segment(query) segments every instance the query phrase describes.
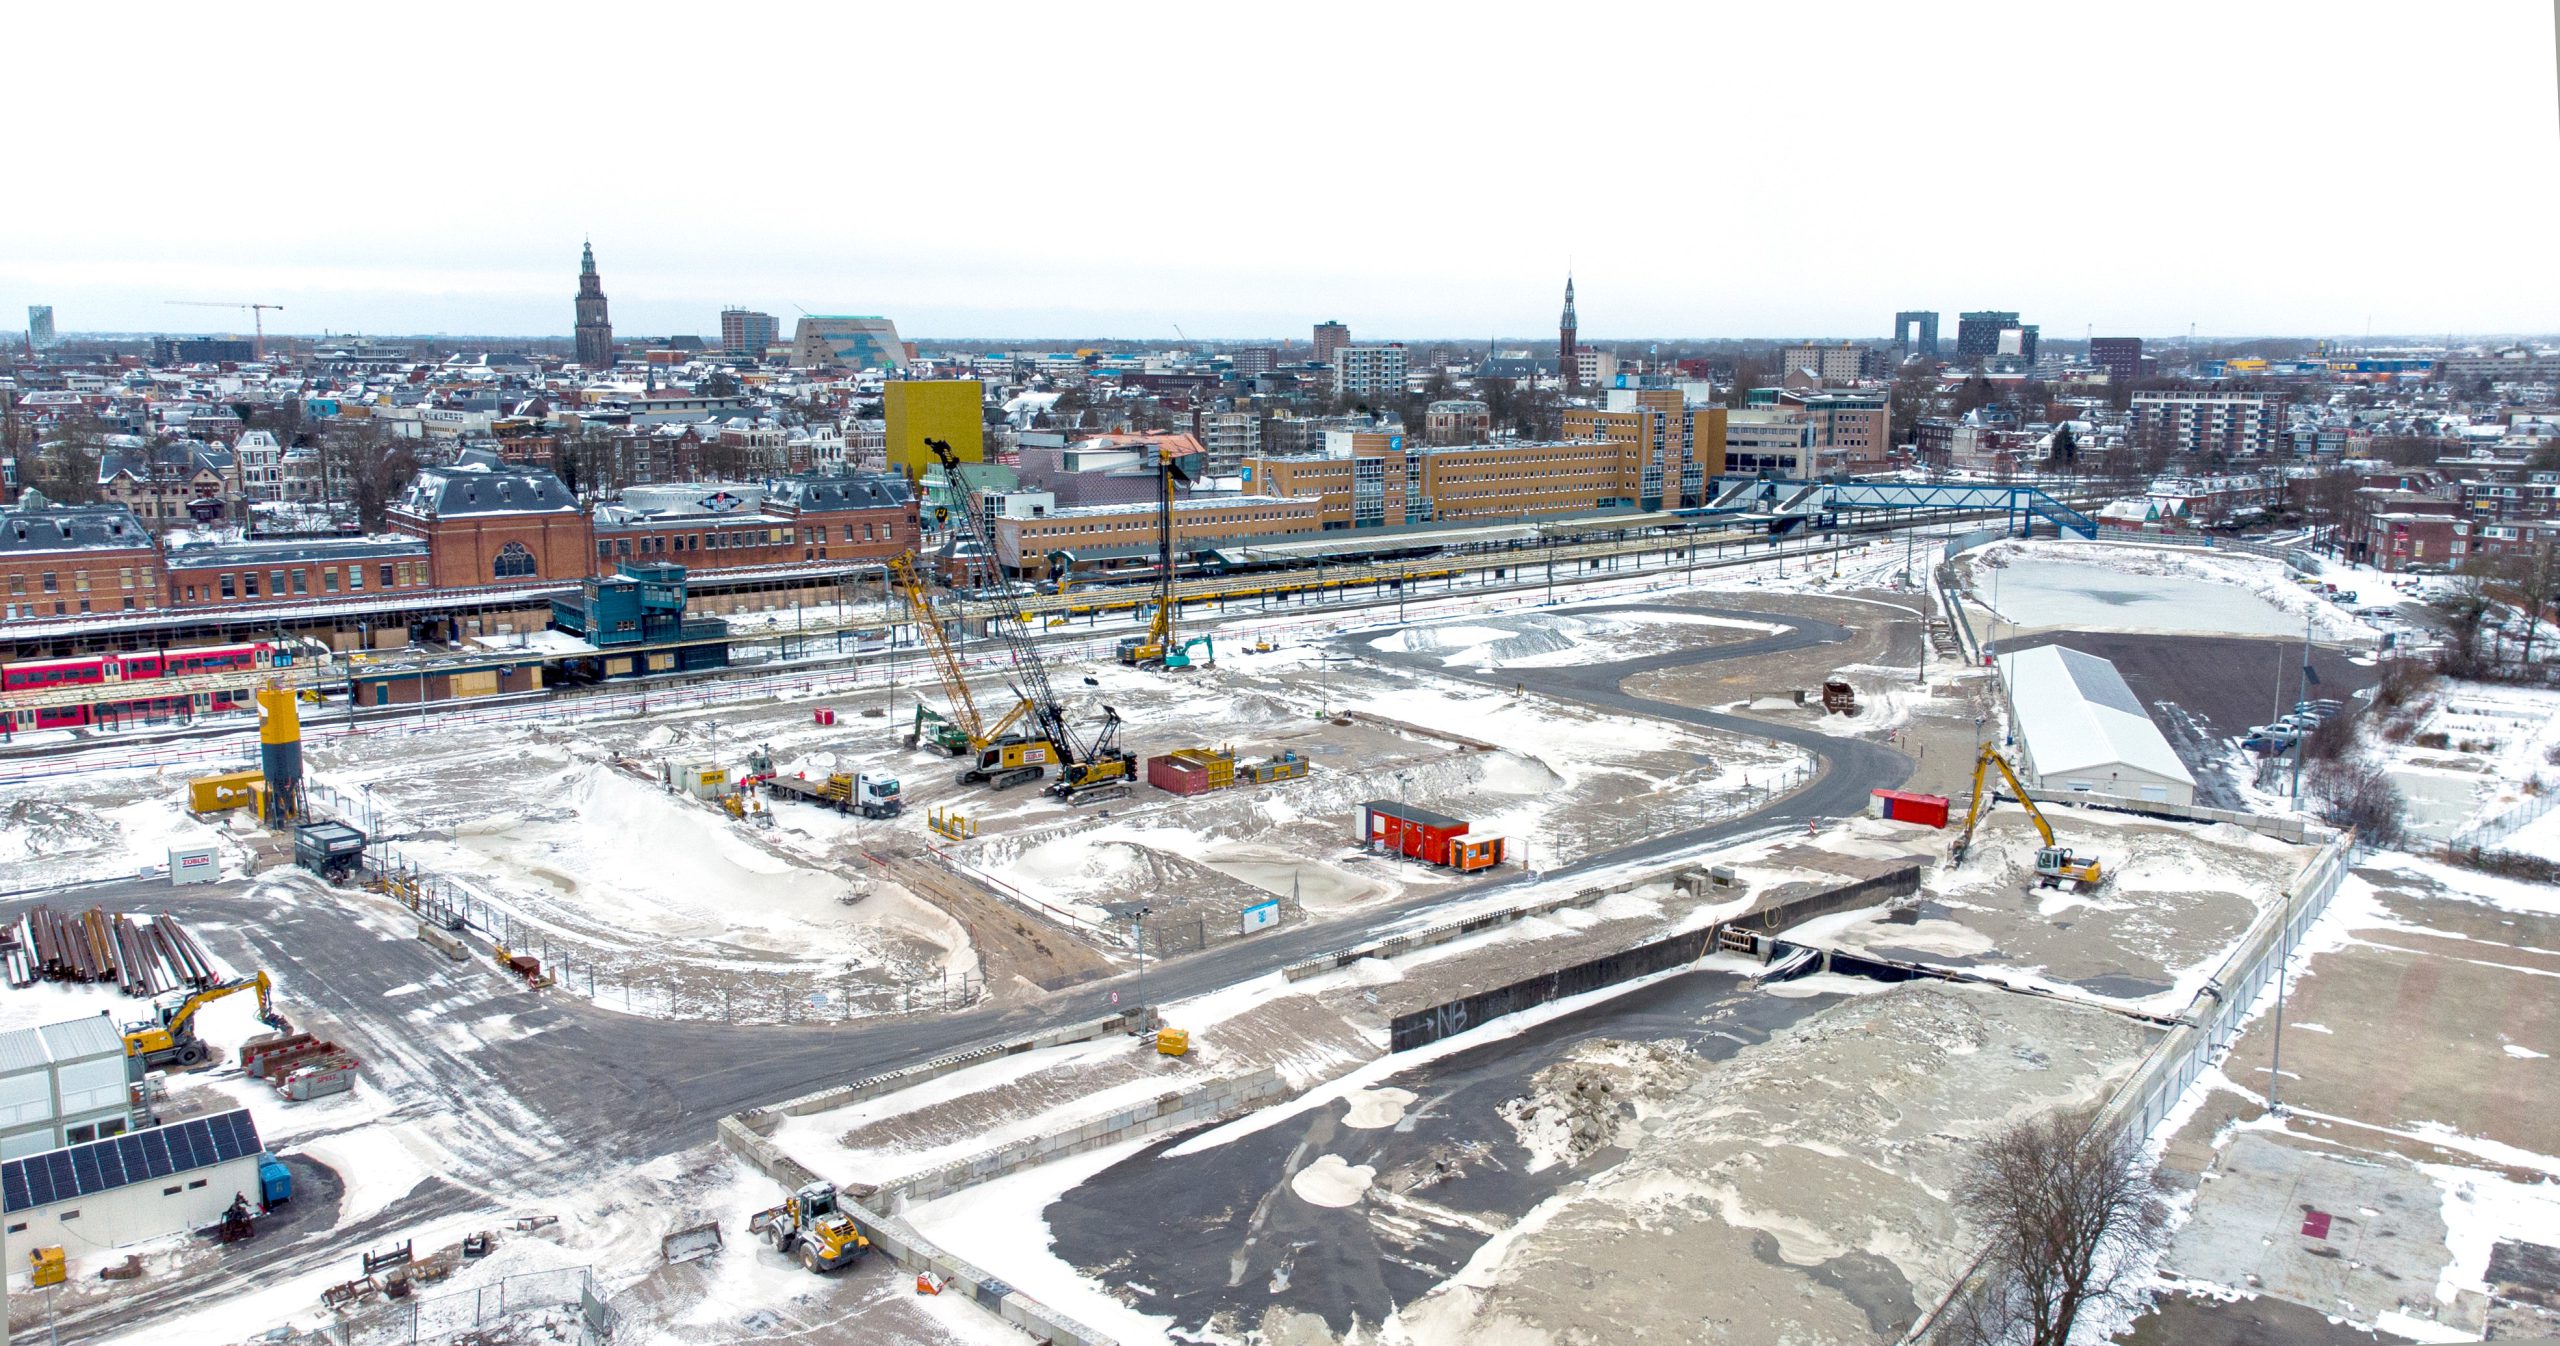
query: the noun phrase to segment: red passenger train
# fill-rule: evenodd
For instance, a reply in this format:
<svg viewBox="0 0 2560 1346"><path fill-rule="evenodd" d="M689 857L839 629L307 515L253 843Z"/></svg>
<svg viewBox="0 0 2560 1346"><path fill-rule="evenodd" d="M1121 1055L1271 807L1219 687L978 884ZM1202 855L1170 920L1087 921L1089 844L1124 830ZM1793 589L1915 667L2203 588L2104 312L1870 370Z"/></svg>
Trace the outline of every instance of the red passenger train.
<svg viewBox="0 0 2560 1346"><path fill-rule="evenodd" d="M222 672L263 669L290 662L290 655L280 660L272 642L261 642L19 661L0 666L0 733L162 719L244 708L252 703L248 689L152 695L153 681ZM93 684L103 688L97 700L80 704L56 704L18 709L7 704L16 694Z"/></svg>

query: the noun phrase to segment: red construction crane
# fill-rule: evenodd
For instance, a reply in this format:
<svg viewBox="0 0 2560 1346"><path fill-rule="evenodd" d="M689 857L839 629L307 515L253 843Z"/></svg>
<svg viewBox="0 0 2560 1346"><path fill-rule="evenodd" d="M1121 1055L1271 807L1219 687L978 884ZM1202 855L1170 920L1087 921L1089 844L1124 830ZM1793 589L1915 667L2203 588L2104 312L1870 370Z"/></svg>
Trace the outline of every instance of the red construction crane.
<svg viewBox="0 0 2560 1346"><path fill-rule="evenodd" d="M266 359L263 342L263 310L283 311L283 305L250 302L200 301L166 301L171 305L188 306L236 308L252 312L255 335L255 353L259 362L264 363Z"/></svg>

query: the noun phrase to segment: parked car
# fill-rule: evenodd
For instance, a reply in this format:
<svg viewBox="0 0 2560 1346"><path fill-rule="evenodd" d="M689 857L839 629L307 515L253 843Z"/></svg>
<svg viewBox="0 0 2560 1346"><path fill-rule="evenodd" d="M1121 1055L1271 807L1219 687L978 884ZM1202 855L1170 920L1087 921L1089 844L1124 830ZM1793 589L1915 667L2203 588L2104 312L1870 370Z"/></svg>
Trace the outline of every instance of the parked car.
<svg viewBox="0 0 2560 1346"><path fill-rule="evenodd" d="M2301 731L2297 726L2279 721L2274 723L2254 727L2248 731L2247 738L2273 741L2282 744L2290 744L2300 737Z"/></svg>

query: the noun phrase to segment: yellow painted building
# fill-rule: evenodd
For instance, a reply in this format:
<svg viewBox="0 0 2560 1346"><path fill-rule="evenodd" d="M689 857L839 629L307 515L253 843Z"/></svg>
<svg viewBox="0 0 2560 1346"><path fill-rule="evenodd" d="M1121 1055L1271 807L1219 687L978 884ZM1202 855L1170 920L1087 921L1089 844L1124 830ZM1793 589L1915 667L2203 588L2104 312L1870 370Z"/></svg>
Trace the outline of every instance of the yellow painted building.
<svg viewBox="0 0 2560 1346"><path fill-rule="evenodd" d="M976 380L892 380L883 386L883 403L887 459L892 469L916 479L937 460L924 444L928 438L946 440L962 462L984 461L984 386Z"/></svg>

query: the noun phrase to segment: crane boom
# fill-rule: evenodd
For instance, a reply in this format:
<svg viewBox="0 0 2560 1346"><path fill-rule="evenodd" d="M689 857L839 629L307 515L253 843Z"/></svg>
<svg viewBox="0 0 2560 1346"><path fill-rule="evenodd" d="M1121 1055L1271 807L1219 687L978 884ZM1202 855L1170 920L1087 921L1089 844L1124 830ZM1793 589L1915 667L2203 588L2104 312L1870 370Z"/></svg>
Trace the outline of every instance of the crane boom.
<svg viewBox="0 0 2560 1346"><path fill-rule="evenodd" d="M1167 454L1159 444L1157 468L1158 483L1157 526L1160 570L1154 608L1146 636L1122 639L1117 650L1122 663L1176 667L1175 623L1178 605L1176 560L1177 542L1175 507L1178 485L1197 481L1205 472L1205 454Z"/></svg>
<svg viewBox="0 0 2560 1346"><path fill-rule="evenodd" d="M1067 798L1085 797L1108 785L1124 786L1134 775L1134 760L1115 746L1120 716L1106 705L1102 729L1090 739L1078 735L1068 723L1037 648L1015 603L1001 600L995 604L988 623L1005 648L1011 664L1013 688L1026 705L1037 735L1052 745L1061 771L1053 791ZM1011 582L1003 578L993 524L971 499L960 470L963 465L947 441L929 438L924 441L952 484L961 520L992 569L1000 600L1010 596Z"/></svg>
<svg viewBox="0 0 2560 1346"><path fill-rule="evenodd" d="M984 726L957 654L942 629L932 607L930 596L910 557L902 554L890 560L889 570L902 595L926 645L949 703L952 721L974 742L984 739Z"/></svg>

